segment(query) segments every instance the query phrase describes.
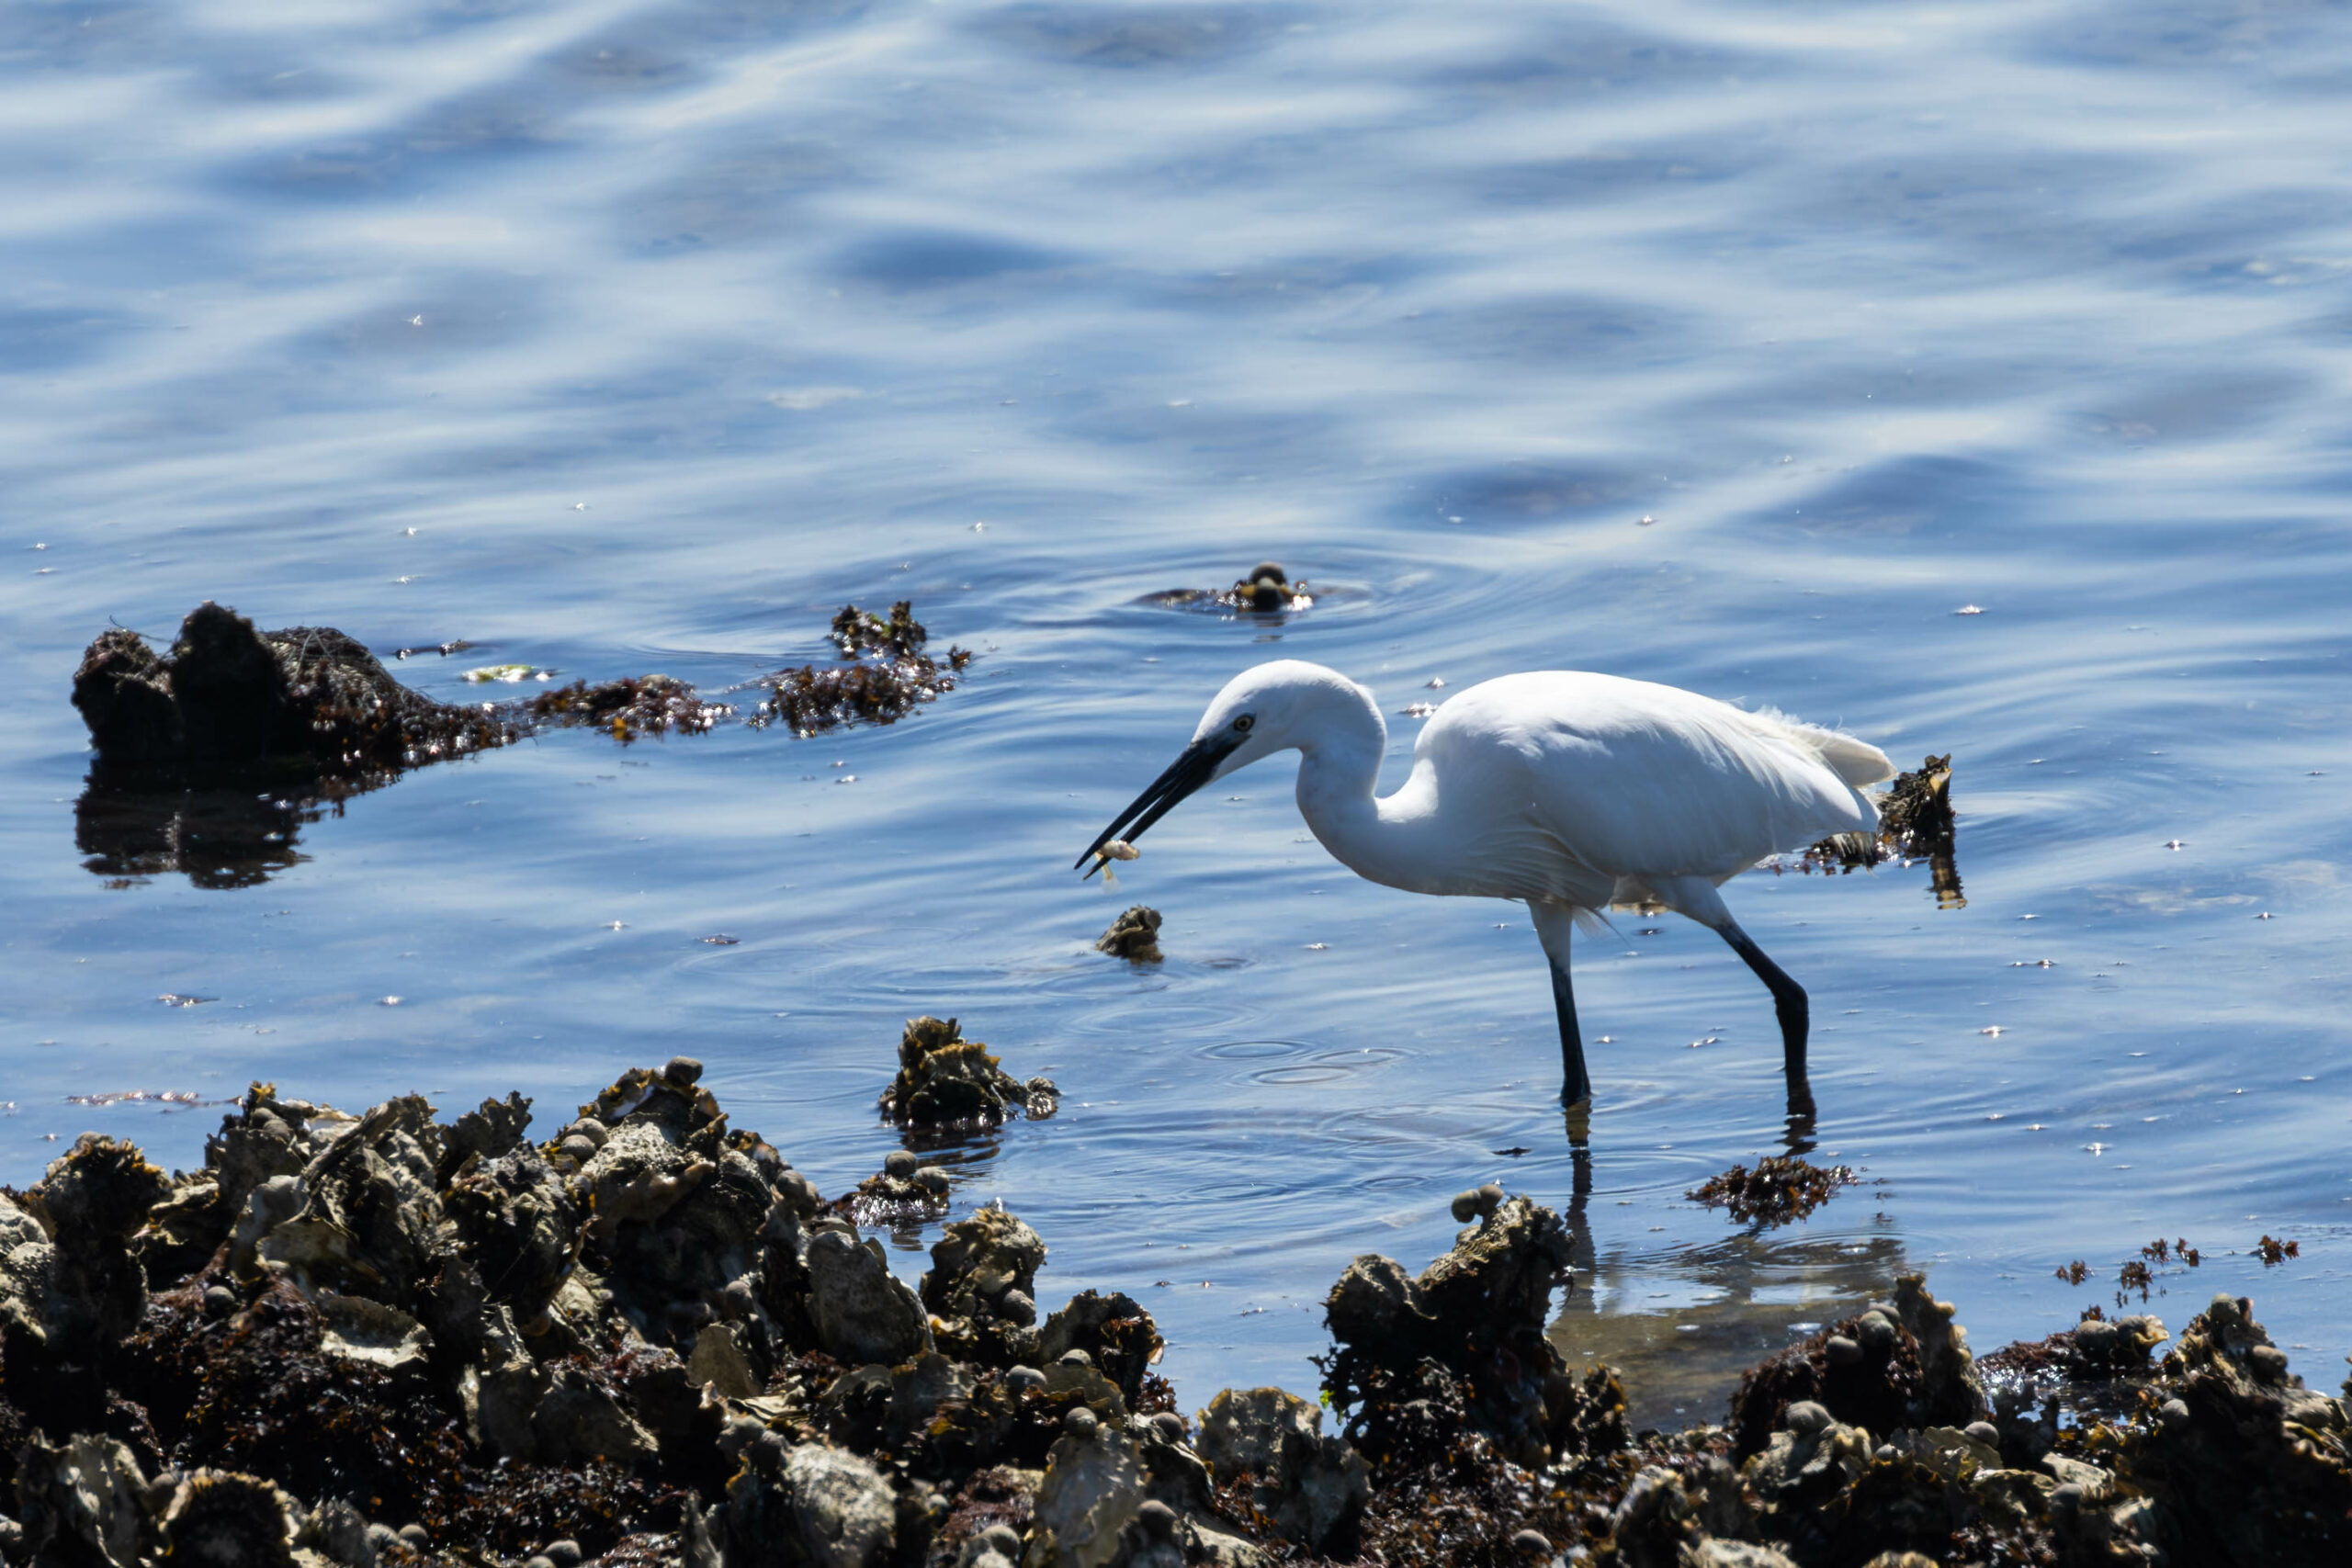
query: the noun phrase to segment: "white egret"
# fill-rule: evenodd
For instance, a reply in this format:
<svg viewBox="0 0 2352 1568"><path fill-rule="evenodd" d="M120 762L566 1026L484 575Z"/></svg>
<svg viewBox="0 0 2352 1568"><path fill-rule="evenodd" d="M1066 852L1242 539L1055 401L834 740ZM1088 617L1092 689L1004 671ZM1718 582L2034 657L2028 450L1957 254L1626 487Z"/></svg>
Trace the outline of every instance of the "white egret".
<svg viewBox="0 0 2352 1568"><path fill-rule="evenodd" d="M1466 689L1438 708L1419 736L1409 778L1391 795L1374 795L1387 728L1370 691L1316 663L1280 660L1244 671L1216 694L1181 756L1111 823L1078 863L1091 871L1114 840L1132 840L1199 786L1283 749L1302 752L1295 799L1313 834L1338 860L1366 879L1410 891L1525 901L1550 964L1564 1067L1563 1100L1573 1104L1591 1099L1568 969L1572 927L1615 904L1653 904L1675 910L1719 933L1771 991L1781 1032L1792 1109L1811 1109L1804 1080L1808 998L1733 919L1716 887L1765 858L1838 833L1873 830L1877 809L1856 786L1889 779L1895 772L1883 751L1857 739L1768 712L1748 711L1675 687L1589 672L1541 671L1506 675Z"/></svg>

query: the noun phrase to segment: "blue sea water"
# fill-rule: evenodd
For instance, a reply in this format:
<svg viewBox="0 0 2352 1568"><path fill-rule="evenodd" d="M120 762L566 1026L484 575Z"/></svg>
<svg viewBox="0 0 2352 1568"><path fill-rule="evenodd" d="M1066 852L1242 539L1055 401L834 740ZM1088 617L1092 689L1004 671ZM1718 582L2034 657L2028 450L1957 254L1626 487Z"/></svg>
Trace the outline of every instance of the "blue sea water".
<svg viewBox="0 0 2352 1568"><path fill-rule="evenodd" d="M1063 1112L953 1149L957 1212L1001 1198L1053 1245L1042 1295L1124 1288L1158 1314L1188 1404L1231 1382L1312 1385L1323 1291L1361 1250L1421 1264L1451 1240L1450 1195L1488 1179L1571 1207L1547 985L1523 909L1362 885L1306 836L1279 762L1238 775L1160 824L1112 890L1069 862L1170 755L1224 679L1273 655L1329 662L1380 694L1399 779L1424 701L1520 668L1602 668L1849 727L1898 757L1953 756L1965 908L1939 908L1923 866L1834 878L1757 873L1725 889L1743 923L1813 993L1819 1145L1865 1180L1794 1230L1753 1235L1681 1196L1705 1176L1781 1146L1777 1046L1767 997L1712 935L1668 918L1584 945L1577 984L1600 1095L1563 1349L1626 1362L1643 1416L1716 1416L1735 1369L1921 1269L1984 1347L2066 1326L2158 1235L2202 1250L2151 1306L2177 1325L2217 1288L2245 1292L2316 1386L2352 1346L2347 817L2352 469L2352 18L2344 4L1590 5L511 3L19 3L0 13L0 837L11 908L0 930L0 1179L22 1185L87 1128L192 1166L218 1110L71 1096L237 1093L252 1078L349 1106L422 1089L447 1111L517 1087L560 1119L627 1066L692 1053L729 1111L836 1191L897 1145L874 1111L904 1018L936 1012L1067 1092ZM396 649L468 638L477 651L394 665L435 697L475 699L465 667L516 660L593 680L660 669L714 692L819 656L834 609L899 599L977 658L963 686L901 725L805 739L735 728L626 748L578 732L424 771L297 828L231 886L90 870L75 818L90 756L66 687L83 644L117 622L164 639L199 599ZM1265 557L1313 585L1314 607L1271 622L1140 603L1166 587L1217 587ZM1164 964L1133 968L1090 946L1128 901L1162 909ZM2265 1233L2302 1244L2275 1270L2247 1256ZM933 1231L896 1237L911 1278Z"/></svg>

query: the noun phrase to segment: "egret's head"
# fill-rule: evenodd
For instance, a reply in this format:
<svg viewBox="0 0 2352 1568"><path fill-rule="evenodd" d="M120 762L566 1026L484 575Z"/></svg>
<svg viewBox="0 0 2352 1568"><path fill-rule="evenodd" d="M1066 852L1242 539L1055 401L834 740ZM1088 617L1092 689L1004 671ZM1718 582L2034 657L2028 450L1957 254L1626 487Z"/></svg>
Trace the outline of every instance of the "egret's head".
<svg viewBox="0 0 2352 1568"><path fill-rule="evenodd" d="M1114 838L1136 838L1180 801L1204 784L1277 751L1310 745L1320 728L1314 719L1335 702L1363 704L1362 690L1329 668L1299 660L1277 660L1255 667L1230 681L1209 705L1190 743L1170 767L1105 829L1078 863L1083 868Z"/></svg>

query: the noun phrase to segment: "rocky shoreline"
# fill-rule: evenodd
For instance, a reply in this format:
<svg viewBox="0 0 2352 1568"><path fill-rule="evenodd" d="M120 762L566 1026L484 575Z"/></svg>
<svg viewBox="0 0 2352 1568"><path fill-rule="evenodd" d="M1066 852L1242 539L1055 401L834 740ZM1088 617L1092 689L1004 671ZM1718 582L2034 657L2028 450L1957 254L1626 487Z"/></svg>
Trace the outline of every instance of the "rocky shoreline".
<svg viewBox="0 0 2352 1568"><path fill-rule="evenodd" d="M1195 1563L1781 1565L2313 1563L2344 1561L2352 1541L2352 1404L2304 1387L2241 1300L2221 1295L2171 1343L2154 1318L2098 1319L1980 1360L1920 1280L1748 1371L1722 1426L1633 1433L1614 1371L1566 1366L1544 1335L1554 1291L1572 1281L1566 1228L1550 1209L1489 1187L1458 1199L1456 1245L1416 1275L1385 1257L1360 1257L1329 1292L1320 1404L1277 1389L1224 1390L1190 1415L1155 1369L1162 1344L1148 1311L1126 1295L1082 1290L1051 1312L1038 1304L1044 1239L999 1206L946 1224L917 1289L896 1280L859 1225L944 1211L944 1180L908 1155L831 1202L757 1133L734 1130L691 1060L629 1072L542 1143L520 1095L443 1121L415 1095L351 1115L255 1084L208 1143L204 1168L167 1178L130 1145L88 1134L30 1190L0 1198L0 1557L77 1568L149 1563L647 1565L740 1568L1169 1568ZM910 1023L888 1106L963 1120L1053 1112L1052 1085L1015 1080L949 1022Z"/></svg>

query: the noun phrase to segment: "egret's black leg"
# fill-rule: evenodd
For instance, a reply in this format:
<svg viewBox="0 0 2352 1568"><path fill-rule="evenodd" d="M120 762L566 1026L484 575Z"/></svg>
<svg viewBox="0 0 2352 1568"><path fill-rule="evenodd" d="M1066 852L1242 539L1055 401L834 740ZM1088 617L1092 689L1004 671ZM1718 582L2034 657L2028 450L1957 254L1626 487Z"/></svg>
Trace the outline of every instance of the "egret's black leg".
<svg viewBox="0 0 2352 1568"><path fill-rule="evenodd" d="M1564 1077L1561 1097L1564 1104L1572 1105L1591 1100L1592 1091L1576 1014L1570 978L1565 962L1554 960L1550 966L1561 1045Z"/></svg>
<svg viewBox="0 0 2352 1568"><path fill-rule="evenodd" d="M1783 1038L1785 1076L1788 1082L1792 1114L1810 1116L1814 1106L1806 1077L1806 1050L1809 1029L1809 1003L1805 991L1784 972L1735 923L1727 922L1717 929L1722 937L1771 991Z"/></svg>

